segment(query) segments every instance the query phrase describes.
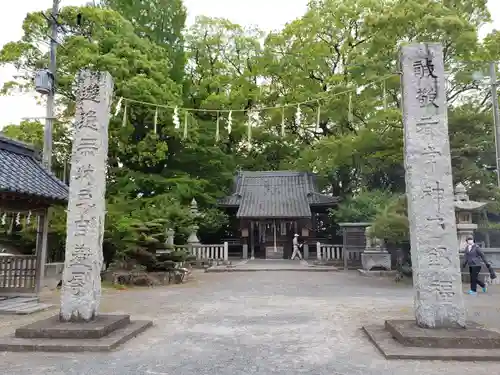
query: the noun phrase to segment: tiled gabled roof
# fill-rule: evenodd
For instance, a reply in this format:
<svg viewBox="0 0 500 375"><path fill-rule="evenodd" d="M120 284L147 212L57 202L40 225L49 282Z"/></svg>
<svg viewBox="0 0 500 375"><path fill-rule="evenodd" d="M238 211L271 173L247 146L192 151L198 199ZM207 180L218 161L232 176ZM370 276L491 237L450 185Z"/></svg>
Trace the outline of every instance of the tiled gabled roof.
<svg viewBox="0 0 500 375"><path fill-rule="evenodd" d="M0 192L9 192L58 201L67 201L68 197L68 186L43 167L37 153L34 148L26 144L5 137L0 134Z"/></svg>
<svg viewBox="0 0 500 375"><path fill-rule="evenodd" d="M310 205L331 205L337 202L336 198L321 194L317 190L313 174L304 172L282 171L262 171L256 172L242 171L235 179L235 185L233 194L220 200L218 205L228 207L238 207L237 217L242 218L307 218L311 217Z"/></svg>

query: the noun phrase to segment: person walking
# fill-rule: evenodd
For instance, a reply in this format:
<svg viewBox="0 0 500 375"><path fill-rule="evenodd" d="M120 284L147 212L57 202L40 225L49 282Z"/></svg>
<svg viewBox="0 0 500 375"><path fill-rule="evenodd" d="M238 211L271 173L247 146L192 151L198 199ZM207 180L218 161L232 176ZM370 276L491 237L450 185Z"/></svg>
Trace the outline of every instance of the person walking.
<svg viewBox="0 0 500 375"><path fill-rule="evenodd" d="M478 245L474 243L473 237L467 237L467 244L464 253L464 262L461 267L464 268L468 265L469 266L470 280L470 289L468 294L473 295L477 295L477 284L482 288L483 292L486 292L487 290L486 284L479 279L479 275L484 263L489 269L489 264L485 258L484 254Z"/></svg>
<svg viewBox="0 0 500 375"><path fill-rule="evenodd" d="M298 241L299 235L297 234L295 234L292 242L293 244L293 252L291 258L292 261L296 257L300 258L298 259L301 260L302 260L302 254L301 254L299 246L300 246Z"/></svg>

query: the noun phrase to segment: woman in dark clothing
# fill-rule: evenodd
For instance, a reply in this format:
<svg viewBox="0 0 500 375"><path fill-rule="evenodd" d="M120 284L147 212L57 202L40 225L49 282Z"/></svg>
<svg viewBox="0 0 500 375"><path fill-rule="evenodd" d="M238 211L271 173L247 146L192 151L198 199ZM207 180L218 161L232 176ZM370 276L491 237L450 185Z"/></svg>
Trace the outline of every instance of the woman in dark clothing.
<svg viewBox="0 0 500 375"><path fill-rule="evenodd" d="M467 245L464 252L464 262L462 268L469 265L470 281L471 286L470 290L467 294L476 295L477 293L477 284L482 288L483 292L487 291L486 285L479 278L479 274L481 270L483 264L488 265L488 263L485 258L484 254L478 245L474 243L473 237L467 237Z"/></svg>

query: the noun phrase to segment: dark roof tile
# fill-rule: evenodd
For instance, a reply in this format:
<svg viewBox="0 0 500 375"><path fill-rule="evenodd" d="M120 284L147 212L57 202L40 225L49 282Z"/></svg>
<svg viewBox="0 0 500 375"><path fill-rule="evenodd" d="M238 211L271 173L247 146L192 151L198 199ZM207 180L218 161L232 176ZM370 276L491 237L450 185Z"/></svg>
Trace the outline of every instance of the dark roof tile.
<svg viewBox="0 0 500 375"><path fill-rule="evenodd" d="M50 172L43 167L38 158L36 151L30 146L20 142L12 140L0 135L0 191L17 193L27 195L59 201L67 201L68 197L68 187Z"/></svg>
<svg viewBox="0 0 500 375"><path fill-rule="evenodd" d="M337 202L337 199L317 192L313 175L309 173L288 171L263 171L255 172L243 171L236 177L234 194L219 200L219 205L229 207L238 207L237 218L252 218L263 217L273 218L311 217L310 205L331 205Z"/></svg>

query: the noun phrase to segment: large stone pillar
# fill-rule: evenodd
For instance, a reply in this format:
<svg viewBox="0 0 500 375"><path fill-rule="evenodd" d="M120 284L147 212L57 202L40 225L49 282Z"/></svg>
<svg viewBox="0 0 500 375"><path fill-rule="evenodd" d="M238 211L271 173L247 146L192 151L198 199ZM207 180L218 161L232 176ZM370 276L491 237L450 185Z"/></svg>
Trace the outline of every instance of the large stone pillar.
<svg viewBox="0 0 500 375"><path fill-rule="evenodd" d="M78 76L76 115L72 153L68 208L67 213L67 234L65 260L62 283L60 317L61 321L89 321L97 317L101 296L101 279L100 274L103 262L102 248L105 216L105 199L108 144L108 128L110 108L113 90L113 82L109 73L84 70Z"/></svg>
<svg viewBox="0 0 500 375"><path fill-rule="evenodd" d="M405 46L401 49L401 59L403 98L404 144L406 187L410 231L414 289L415 293L414 302L416 320L418 325L425 328L465 327L466 313L463 302L455 217L454 199L447 117L447 107L445 89L445 78L442 45L430 43Z"/></svg>

